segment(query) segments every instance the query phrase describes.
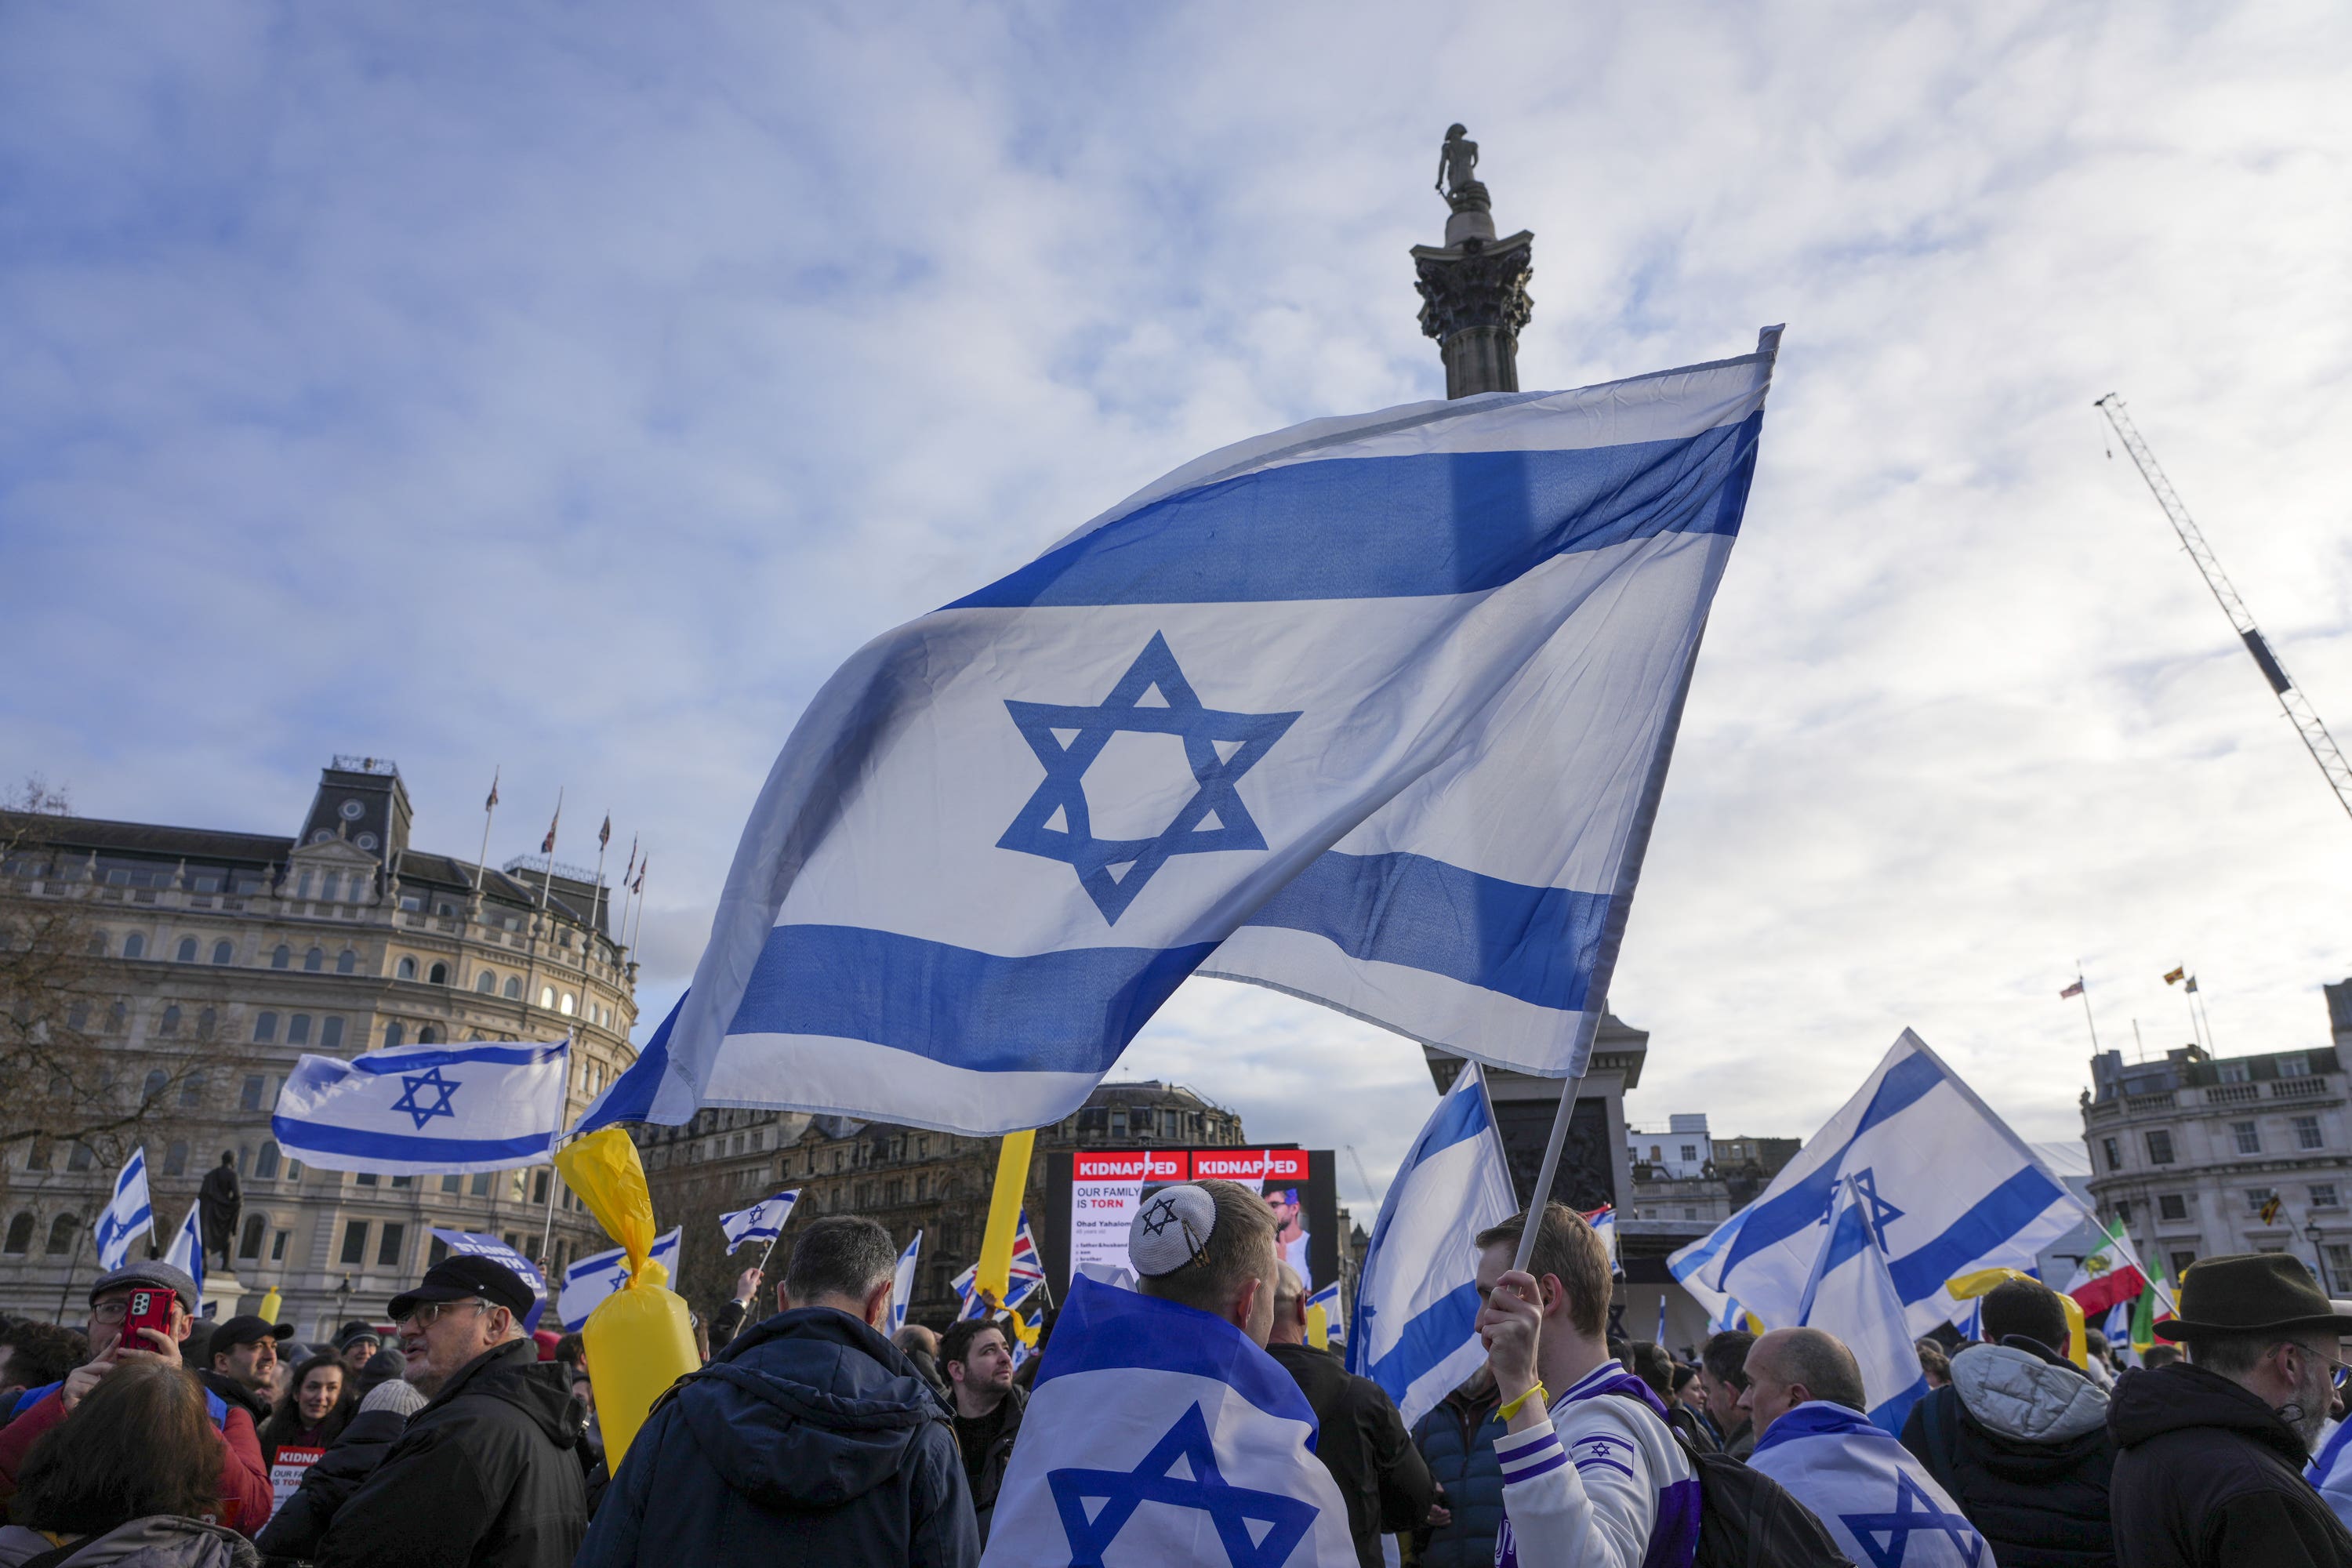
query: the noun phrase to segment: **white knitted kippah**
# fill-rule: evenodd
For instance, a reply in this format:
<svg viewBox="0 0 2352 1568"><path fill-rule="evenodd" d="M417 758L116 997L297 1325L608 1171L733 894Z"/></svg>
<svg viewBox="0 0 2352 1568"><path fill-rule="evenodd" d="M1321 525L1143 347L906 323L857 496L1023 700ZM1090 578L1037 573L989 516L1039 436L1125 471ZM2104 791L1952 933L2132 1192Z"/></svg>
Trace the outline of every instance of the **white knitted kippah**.
<svg viewBox="0 0 2352 1568"><path fill-rule="evenodd" d="M1171 1274L1196 1258L1205 1247L1216 1220L1215 1200L1201 1186L1187 1184L1164 1188L1144 1199L1130 1226L1129 1255L1138 1273L1147 1279Z"/></svg>

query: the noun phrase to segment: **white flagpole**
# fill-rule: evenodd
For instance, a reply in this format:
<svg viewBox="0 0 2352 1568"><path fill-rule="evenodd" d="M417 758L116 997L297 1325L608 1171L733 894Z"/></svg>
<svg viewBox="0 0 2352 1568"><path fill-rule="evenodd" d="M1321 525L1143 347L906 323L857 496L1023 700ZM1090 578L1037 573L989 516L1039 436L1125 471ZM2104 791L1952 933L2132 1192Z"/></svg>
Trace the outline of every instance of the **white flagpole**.
<svg viewBox="0 0 2352 1568"><path fill-rule="evenodd" d="M602 879L609 843L609 815L604 819L605 828L600 835L600 845L593 897L592 902L592 917L589 924L592 942L596 929L604 890Z"/></svg>
<svg viewBox="0 0 2352 1568"><path fill-rule="evenodd" d="M495 768L493 787L486 803L486 819L481 848L478 860L477 874L474 882L474 891L478 896L482 889L486 867L487 847L498 797L498 783L502 768L502 764Z"/></svg>
<svg viewBox="0 0 2352 1568"><path fill-rule="evenodd" d="M551 888L554 841L559 825L563 789L560 785L558 805L551 824L551 828L547 839L547 858L542 885L542 910L548 907Z"/></svg>

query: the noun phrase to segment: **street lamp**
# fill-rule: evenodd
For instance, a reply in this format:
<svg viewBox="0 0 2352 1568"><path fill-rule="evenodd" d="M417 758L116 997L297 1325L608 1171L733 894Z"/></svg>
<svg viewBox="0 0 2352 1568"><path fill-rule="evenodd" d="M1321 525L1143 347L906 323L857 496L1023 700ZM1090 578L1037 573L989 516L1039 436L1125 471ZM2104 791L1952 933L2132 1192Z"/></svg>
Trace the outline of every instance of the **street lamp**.
<svg viewBox="0 0 2352 1568"><path fill-rule="evenodd" d="M2317 1279L2324 1289L2332 1289L2321 1247L2323 1231L2315 1217L2307 1217L2307 1223L2303 1232L2304 1237L2312 1246L2315 1260L2318 1267Z"/></svg>

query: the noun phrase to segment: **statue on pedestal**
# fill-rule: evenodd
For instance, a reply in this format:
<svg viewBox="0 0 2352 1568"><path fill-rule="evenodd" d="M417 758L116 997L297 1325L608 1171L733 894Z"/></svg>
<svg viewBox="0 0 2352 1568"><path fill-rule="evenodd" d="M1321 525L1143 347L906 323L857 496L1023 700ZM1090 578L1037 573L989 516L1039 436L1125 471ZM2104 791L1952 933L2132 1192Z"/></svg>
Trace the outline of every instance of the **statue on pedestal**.
<svg viewBox="0 0 2352 1568"><path fill-rule="evenodd" d="M205 1252L219 1251L224 1270L232 1268L231 1250L241 1214L241 1189L232 1153L224 1151L219 1164L207 1173L200 1185L198 1199L203 1246Z"/></svg>
<svg viewBox="0 0 2352 1568"><path fill-rule="evenodd" d="M1477 142L1467 138L1465 127L1459 123L1450 125L1442 146L1436 188L1456 211L1468 209L1487 210L1490 203L1486 186L1474 177L1478 156Z"/></svg>

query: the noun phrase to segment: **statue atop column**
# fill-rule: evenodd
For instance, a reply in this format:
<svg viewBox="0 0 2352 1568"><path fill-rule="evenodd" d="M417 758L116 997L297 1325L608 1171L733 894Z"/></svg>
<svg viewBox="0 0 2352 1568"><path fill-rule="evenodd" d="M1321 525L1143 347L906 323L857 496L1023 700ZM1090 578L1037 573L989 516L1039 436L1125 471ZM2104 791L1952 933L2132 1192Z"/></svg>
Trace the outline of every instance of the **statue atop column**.
<svg viewBox="0 0 2352 1568"><path fill-rule="evenodd" d="M1517 390L1516 338L1532 312L1526 284L1531 274L1531 234L1524 230L1498 240L1487 186L1475 176L1480 151L1461 123L1450 125L1442 144L1435 189L1446 198L1450 210L1443 247L1413 247L1424 333L1439 342L1446 370L1448 398Z"/></svg>
<svg viewBox="0 0 2352 1568"><path fill-rule="evenodd" d="M223 1152L219 1164L207 1173L200 1185L198 1199L203 1247L208 1253L218 1250L224 1269L232 1268L231 1251L241 1213L241 1189L232 1153Z"/></svg>
<svg viewBox="0 0 2352 1568"><path fill-rule="evenodd" d="M1467 138L1465 127L1458 122L1449 127L1442 146L1436 189L1446 197L1454 211L1490 209L1486 187L1474 177L1479 152L1476 142Z"/></svg>

